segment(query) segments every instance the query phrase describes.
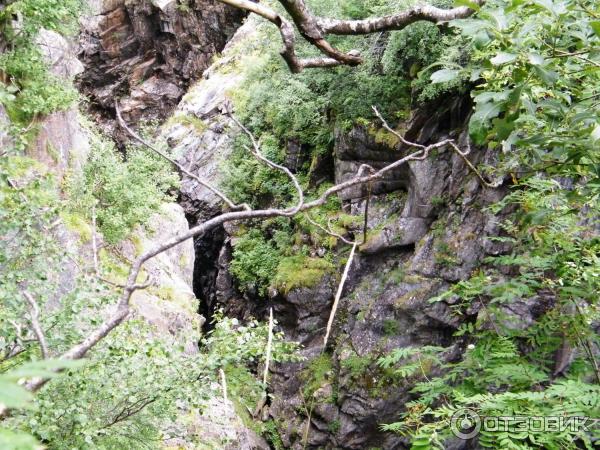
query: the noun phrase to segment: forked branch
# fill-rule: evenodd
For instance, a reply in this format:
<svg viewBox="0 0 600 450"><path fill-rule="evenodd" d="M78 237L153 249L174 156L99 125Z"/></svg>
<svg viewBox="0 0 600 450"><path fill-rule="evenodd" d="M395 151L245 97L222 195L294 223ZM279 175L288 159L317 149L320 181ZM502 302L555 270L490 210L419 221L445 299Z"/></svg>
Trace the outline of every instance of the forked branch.
<svg viewBox="0 0 600 450"><path fill-rule="evenodd" d="M451 9L443 9L428 5L417 5L411 8L392 15L361 20L345 20L315 16L308 7L304 0L277 0L291 17L292 22L274 10L262 4L249 0L218 0L218 1L263 17L278 27L284 45L280 53L286 62L292 73L297 73L306 68L329 67L342 65L355 66L363 63L363 58L355 51L343 52L331 45L326 39L326 35L363 35L385 31L400 30L413 23L420 21L426 21L434 23L443 23L451 20L469 17L475 10L465 6L456 7ZM322 53L323 57L307 58L298 58L296 54L296 29L303 38ZM481 6L485 0L472 0L471 4L475 8Z"/></svg>

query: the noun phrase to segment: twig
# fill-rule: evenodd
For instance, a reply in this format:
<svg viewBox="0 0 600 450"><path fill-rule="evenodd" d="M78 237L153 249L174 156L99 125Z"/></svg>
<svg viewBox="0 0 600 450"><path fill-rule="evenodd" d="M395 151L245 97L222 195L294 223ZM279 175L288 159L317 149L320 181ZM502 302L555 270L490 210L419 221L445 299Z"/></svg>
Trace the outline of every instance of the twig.
<svg viewBox="0 0 600 450"><path fill-rule="evenodd" d="M502 183L502 178L494 183L490 183L484 179L480 172L479 172L466 156L470 153L470 148L467 152L462 152L455 143L453 141L449 142L451 147L463 160L470 170L474 172L484 186L494 189L498 188Z"/></svg>
<svg viewBox="0 0 600 450"><path fill-rule="evenodd" d="M99 275L98 252L96 234L96 215L95 204L92 208L92 247L93 255L94 271L97 277Z"/></svg>
<svg viewBox="0 0 600 450"><path fill-rule="evenodd" d="M263 376L263 382L266 390L267 381L268 377L269 367L271 357L273 336L274 321L273 316L273 310L274 309L270 308L269 316L268 337L266 351L266 359L264 371Z"/></svg>
<svg viewBox="0 0 600 450"><path fill-rule="evenodd" d="M40 325L39 320L39 308L37 303L30 293L27 291L23 291L23 295L27 301L30 307L30 313L32 329L37 339L40 346L42 357L43 359L47 359L49 354L47 344L44 333Z"/></svg>
<svg viewBox="0 0 600 450"><path fill-rule="evenodd" d="M331 235L331 236L341 240L343 242L352 246L355 242L347 239L338 233L334 232L331 228L330 220L328 220L328 227L326 228L317 222L312 219L308 213L305 213L305 217L310 224L317 227L323 231L327 234Z"/></svg>
<svg viewBox="0 0 600 450"><path fill-rule="evenodd" d="M333 323L338 306L343 290L344 285L348 275L350 267L351 267L357 245L356 241L353 245L349 256L340 282L338 288L332 307L328 322L326 332L323 343L323 351L325 350L330 334Z"/></svg>
<svg viewBox="0 0 600 450"><path fill-rule="evenodd" d="M226 402L228 401L227 388L226 376L222 368L220 368L219 371L223 396L224 401Z"/></svg>
<svg viewBox="0 0 600 450"><path fill-rule="evenodd" d="M229 116L236 125L248 136L251 141L253 149L252 152L257 158L268 166L283 172L290 178L298 194L298 201L295 207L289 209L289 214L294 215L301 209L304 202L304 193L297 179L287 167L273 162L263 156L258 143L251 132L242 124L232 114L228 112Z"/></svg>
<svg viewBox="0 0 600 450"><path fill-rule="evenodd" d="M230 208L235 209L241 208L219 190L206 181L189 171L165 153L148 142L136 133L126 124L121 115L120 109L117 102L115 102L115 109L117 118L120 125L131 136L136 140L144 145L168 161L176 167L183 173L211 191L225 202ZM243 209L250 209L247 206Z"/></svg>

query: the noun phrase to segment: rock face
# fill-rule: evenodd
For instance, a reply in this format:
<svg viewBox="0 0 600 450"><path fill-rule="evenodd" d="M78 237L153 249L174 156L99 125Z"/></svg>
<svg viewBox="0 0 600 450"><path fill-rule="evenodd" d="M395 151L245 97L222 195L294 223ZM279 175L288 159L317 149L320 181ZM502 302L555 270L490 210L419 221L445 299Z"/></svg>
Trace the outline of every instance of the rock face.
<svg viewBox="0 0 600 450"><path fill-rule="evenodd" d="M229 95L230 90L239 86L242 80L242 74L235 70L225 70L235 65L240 55L236 49L247 41L252 41L256 31L256 20L249 18L223 50L222 56L185 95L172 116L163 127L162 136L170 146L179 163L202 179L217 187L220 181L220 165L233 151L233 136L239 132L233 122L226 114L231 102ZM195 240L196 252L196 261L194 271L194 291L201 300L201 312L208 318L218 303L238 299L226 268L230 259L230 247L224 244L226 231L221 227L210 233ZM211 218L221 211L221 202L220 198L196 180L185 176L181 185L179 202L183 207L191 224Z"/></svg>
<svg viewBox="0 0 600 450"><path fill-rule="evenodd" d="M319 354L326 317L313 311L310 305L315 297L311 292L291 292L279 308L293 302L302 324L311 324L303 330L307 362L278 366L272 381L274 393L270 414L277 419L284 418L287 426L279 431L286 447L300 450L308 419L297 412L303 403L301 390L307 379L318 382L322 386L313 393L308 448L363 449L369 448L398 449L409 448L399 436L380 432L379 425L397 420L403 404L411 399L410 382L403 385L389 381L375 361L397 347L444 346L446 359L456 358L464 349L460 340L452 336L461 322L447 302L430 303L429 299L445 291L452 282L466 278L486 255L507 251L493 245L487 238L498 233L497 219L482 208L501 199L506 193L504 188L484 189L459 156L449 149L443 149L427 160L410 162L406 167L393 173L376 187L369 218L370 236L356 257L339 308L327 357L330 368L318 381L311 378L314 358ZM412 120L405 124L406 135L424 145L452 137L464 147L467 138L460 125L467 119L463 102L437 105L434 112L427 110L414 112ZM345 167L367 163L376 166L404 155L405 149L386 148L370 139L366 130L355 129L336 142L336 176L338 181L344 179ZM358 189L345 195L344 200L354 213L363 211L365 193ZM329 289L321 298L328 312L334 295L335 285L324 279L316 289ZM493 162L493 151L474 150L470 156L474 164ZM449 116L461 119L457 125L444 119Z"/></svg>
<svg viewBox="0 0 600 450"><path fill-rule="evenodd" d="M76 289L84 274L91 274L94 270L94 253L98 258L100 265L109 264L112 268L104 273L109 282L122 283L123 279L118 279L140 253L161 243L178 231L186 230L189 226L183 208L176 203L162 204L159 212L150 218L146 226L137 228L128 239L114 246L105 246L101 235L81 216L75 222L58 217L50 230L64 252L53 273L59 286L44 306L49 309L58 308L64 296ZM147 289L135 292L132 298L132 316L142 318L151 325L152 332L174 347L182 346L188 354L198 352L198 335L204 319L198 312L198 302L192 290L193 273L195 253L193 243L189 241L160 254L146 263L142 271L152 277L154 284ZM60 190L67 172L74 175L80 174L92 149L88 124L75 108L39 118L39 132L35 140L27 150L27 155L40 163L36 168L41 173L51 172L56 178L56 191ZM185 411L169 425L178 430L182 429L195 436L210 449L269 450L266 442L245 426L231 402L215 398L207 400L206 412ZM83 71L83 66L75 56L73 45L54 32L41 30L37 42L50 68L55 75L69 80ZM11 125L9 117L0 104L0 144L3 149L14 144L8 130ZM175 439L164 439L165 448L191 448L186 442ZM66 196L67 192L56 192L57 195ZM111 312L109 307L102 314ZM92 234L96 245L92 244Z"/></svg>
<svg viewBox="0 0 600 450"><path fill-rule="evenodd" d="M214 0L190 0L183 2L163 0L96 0L92 5L95 14L85 20L81 39L80 58L85 66L85 71L80 78L80 87L92 99L92 103L102 111L112 111L116 99L120 99L124 116L128 121L136 123L141 119L163 119L177 104L190 82L198 78L209 65L212 57L222 49L245 15L238 9L232 8Z"/></svg>
<svg viewBox="0 0 600 450"><path fill-rule="evenodd" d="M300 363L280 364L273 367L270 387L272 396L268 414L277 423L284 448L341 449L404 449L408 445L400 436L380 432L380 424L397 420L405 402L411 399L410 383L401 386L388 380L375 363L379 357L398 347L436 345L447 348L444 355L447 359L455 358L464 350L462 342L452 336L460 322L447 302L430 303L429 299L446 290L452 282L466 278L486 255L503 253L507 249L487 239L499 232L497 218L484 211L484 207L501 199L506 193L505 188L485 189L459 156L448 148L443 148L426 160L409 162L372 185L368 220L369 236L355 258L338 311L327 353L321 354L324 333L338 281L335 276L327 275L314 287L293 289L288 294L276 293L269 299L255 299L237 292L230 273L232 229L228 226L214 234L196 239L195 291L208 314L216 307L223 307L227 314L243 319L251 315L264 318L269 307L273 307L280 327L289 338L301 342L306 360ZM165 129L165 135L182 162L206 179L218 183L217 167L232 151L232 133L237 132L221 111L228 103L227 92L241 80L235 69L235 52L233 43L224 53L223 59L190 91ZM409 150L381 131L356 127L349 131L335 132L333 170L322 170L322 178L338 182L346 180L364 163L378 169L406 155ZM442 103L414 112L410 120L400 125L407 139L426 144L453 137L464 150L468 138L463 131L470 107L467 99L446 100ZM188 216L197 221L208 219L220 211L217 198L193 180L185 180L181 200ZM343 192L341 199L346 210L359 215L365 208L366 187L357 187ZM302 158L302 147L290 140L287 145L286 165L295 171ZM475 148L469 156L474 165L494 162L494 152ZM317 388L306 399L303 390L309 381ZM318 362L327 369L319 372L313 366ZM306 446L302 440L308 425L309 431ZM307 401L311 406L310 421L305 406Z"/></svg>

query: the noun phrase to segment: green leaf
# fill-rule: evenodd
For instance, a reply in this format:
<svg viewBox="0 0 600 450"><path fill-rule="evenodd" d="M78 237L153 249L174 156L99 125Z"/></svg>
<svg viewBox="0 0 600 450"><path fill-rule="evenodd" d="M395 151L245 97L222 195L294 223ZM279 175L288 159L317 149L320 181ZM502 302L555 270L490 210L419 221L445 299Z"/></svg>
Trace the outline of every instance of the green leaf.
<svg viewBox="0 0 600 450"><path fill-rule="evenodd" d="M27 433L10 431L6 429L0 428L0 448L3 450L34 450L42 448L35 438Z"/></svg>
<svg viewBox="0 0 600 450"><path fill-rule="evenodd" d="M470 0L455 0L454 2L454 6L458 7L459 6L465 6L475 11L479 11L480 10L480 6L476 3Z"/></svg>
<svg viewBox="0 0 600 450"><path fill-rule="evenodd" d="M48 360L32 361L34 362L27 363L14 370L2 375L2 379L15 381L22 378L30 378L34 377L51 378L59 374L55 371L61 369L76 368L85 364L85 360L71 360L49 359Z"/></svg>
<svg viewBox="0 0 600 450"><path fill-rule="evenodd" d="M497 66L505 64L512 62L517 59L518 55L516 54L504 52L499 52L496 56L490 59L490 61L492 64Z"/></svg>
<svg viewBox="0 0 600 450"><path fill-rule="evenodd" d="M529 63L536 66L542 65L546 62L545 61L544 57L536 53L529 53L528 56Z"/></svg>
<svg viewBox="0 0 600 450"><path fill-rule="evenodd" d="M553 85L558 79L559 77L558 73L555 72L550 70L547 70L539 66L534 66L534 69L536 73L545 83L549 85Z"/></svg>
<svg viewBox="0 0 600 450"><path fill-rule="evenodd" d="M600 37L600 21L590 21L590 25L595 34L599 37Z"/></svg>
<svg viewBox="0 0 600 450"><path fill-rule="evenodd" d="M0 380L0 403L9 408L23 408L28 406L28 404L33 398L32 394L24 388L16 383L1 379Z"/></svg>
<svg viewBox="0 0 600 450"><path fill-rule="evenodd" d="M487 135L488 125L491 120L499 115L502 110L503 103L487 102L488 103L478 104L475 111L472 116L469 123L469 129L471 137L475 140L476 143L483 143Z"/></svg>
<svg viewBox="0 0 600 450"><path fill-rule="evenodd" d="M482 20L474 19L459 19L450 22L450 26L459 28L464 35L469 36L473 36L485 29L489 27L488 23Z"/></svg>
<svg viewBox="0 0 600 450"><path fill-rule="evenodd" d="M594 142L600 140L600 125L596 125L591 134L592 139Z"/></svg>
<svg viewBox="0 0 600 450"><path fill-rule="evenodd" d="M457 78L461 70L446 69L442 69L433 73L430 78L433 83L442 83L451 81Z"/></svg>

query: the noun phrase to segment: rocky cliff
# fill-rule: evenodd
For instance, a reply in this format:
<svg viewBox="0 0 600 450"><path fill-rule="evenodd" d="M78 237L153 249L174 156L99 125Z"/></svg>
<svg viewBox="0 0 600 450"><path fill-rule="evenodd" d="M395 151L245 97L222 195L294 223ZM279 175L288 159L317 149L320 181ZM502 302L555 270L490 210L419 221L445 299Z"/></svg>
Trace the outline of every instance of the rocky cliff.
<svg viewBox="0 0 600 450"><path fill-rule="evenodd" d="M189 84L200 77L203 71L210 65L212 57L222 49L245 15L240 11L213 0L192 0L183 2L159 0L147 0L131 1L110 0L92 2L92 14L84 20L80 46L79 58L85 64L85 72L79 77L81 90L90 98L93 110L110 119L115 100L120 101L124 116L129 121L164 119L184 95Z"/></svg>
<svg viewBox="0 0 600 450"><path fill-rule="evenodd" d="M252 316L265 317L268 307L272 307L285 335L304 344L305 362L274 366L268 416L277 423L284 448L304 449L304 435L308 425L308 448L362 449L370 448L403 449L407 443L399 436L380 432L380 424L396 420L411 396L410 381L399 387L376 363L377 359L398 347L443 346L446 360L456 359L465 349L462 341L452 336L461 322L475 319L479 312L476 306L462 319L452 313L452 302L429 303L429 299L446 290L451 283L467 278L486 256L508 251L506 247L489 239L499 233L499 218L484 209L504 196L507 189L485 187L465 163L464 159L449 148L443 148L426 160L410 162L373 185L368 223L369 237L355 258L334 325L332 345L322 354L323 336L339 277L326 274L314 287L293 289L287 293L274 292L269 300L238 292L229 269L232 256L233 226L196 240L195 290L207 315L217 307L242 319ZM218 183L218 164L232 153L232 137L237 132L222 110L232 102L228 94L242 78L236 67L241 52L235 48L252 40L253 24L248 22L224 52L222 60L206 72L202 80L191 88L163 132L183 164L194 168L201 176ZM408 150L376 137L374 131L357 125L350 131L337 130L333 145L333 168L325 171L323 180L342 182L352 175L362 163L379 168L400 158ZM400 125L408 139L425 145L453 137L464 150L469 143L464 129L471 107L469 99L457 97L418 108ZM195 223L218 214L217 199L192 180L184 180L181 197L187 216ZM365 208L366 186L344 191L340 196L345 210L361 216ZM494 151L474 148L469 156L473 164L492 164L495 157ZM299 151L294 145L288 145L286 163L291 169ZM340 258L348 253L343 243L335 251ZM507 314L532 315L527 307Z"/></svg>
<svg viewBox="0 0 600 450"><path fill-rule="evenodd" d="M104 2L95 3L98 15L84 20L86 27L82 36L84 52L77 57L77 44L52 31L40 30L37 42L52 74L69 83L78 76L85 92L103 108L110 108L113 96L131 94L123 101L130 118L162 118L183 94L185 86L207 66L211 57L222 47L241 15L210 1L197 2L196 10L173 10L174 2ZM52 274L57 280L47 280L59 286L44 305L50 311L60 310L64 299L77 292L82 281L94 273L106 284L119 287L130 264L143 252L164 241L174 233L186 230L189 225L182 207L175 203L165 203L144 225L140 225L125 239L116 244L109 244L96 227L82 216L66 212L55 217L48 238L56 241L63 251ZM172 350L190 355L197 354L201 328L206 319L199 313L198 302L192 289L195 253L192 241L188 241L160 255L145 265L145 271L153 280L151 286L134 294L131 301L132 311L128 320L143 319L149 326L150 333ZM26 177L51 175L53 182L47 195L69 201L68 183L81 175L91 152L95 151L93 137L97 127L77 106L37 119L30 125L38 130L22 157L33 161L34 173L24 173ZM189 448L189 436L209 448L238 449L267 449L267 444L241 421L232 402L219 396L207 400L206 411L199 411L180 406L180 417L165 425L162 444L167 448ZM10 133L11 119L0 104L0 141L3 149L12 149L14 142ZM9 181L16 187L28 181L16 178ZM112 311L110 306L100 310L100 316L108 316ZM169 436L174 429L181 438ZM156 37L160 30L168 35Z"/></svg>

